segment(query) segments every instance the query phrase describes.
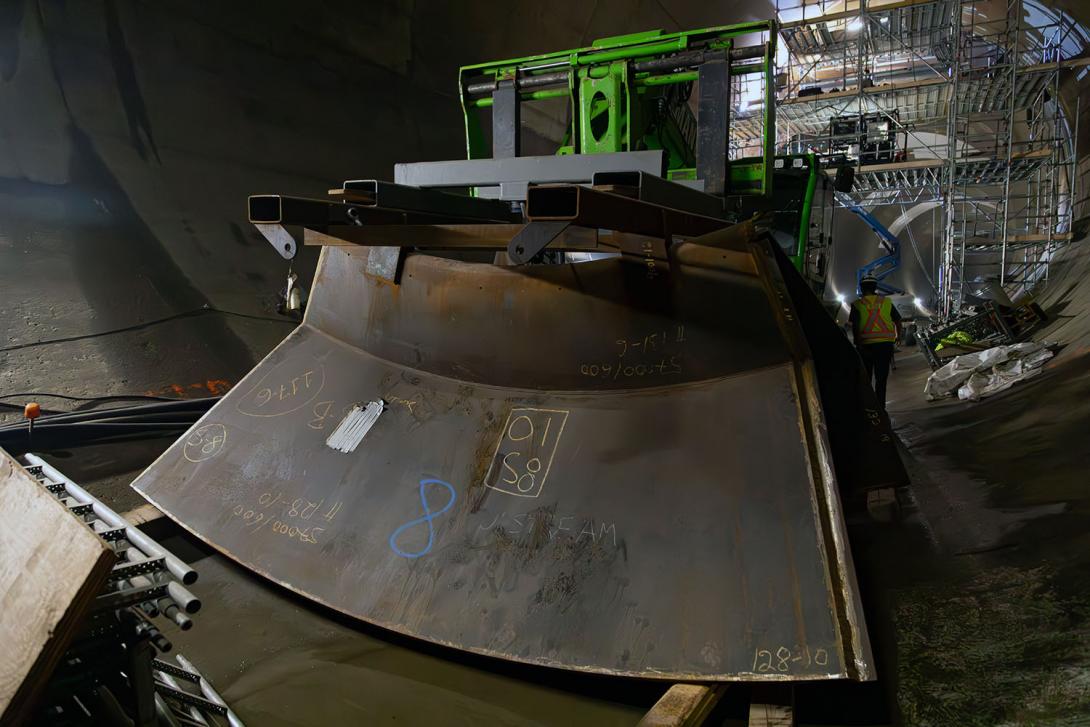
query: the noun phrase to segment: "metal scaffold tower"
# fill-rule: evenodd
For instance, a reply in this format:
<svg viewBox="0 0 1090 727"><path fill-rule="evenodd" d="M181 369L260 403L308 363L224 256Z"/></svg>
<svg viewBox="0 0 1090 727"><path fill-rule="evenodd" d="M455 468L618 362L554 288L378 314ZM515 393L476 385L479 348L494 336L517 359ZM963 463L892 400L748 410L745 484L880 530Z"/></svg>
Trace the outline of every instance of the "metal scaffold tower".
<svg viewBox="0 0 1090 727"><path fill-rule="evenodd" d="M868 208L928 205L938 212L932 229L936 307L944 318L959 313L965 293L979 283L998 283L1015 295L1048 278L1049 261L1060 247L1070 242L1075 173L1078 108L1066 108L1058 101L1065 74L1084 75L1090 62L1085 53L1090 41L1084 28L1063 12L1033 0L777 0L780 37L776 79L778 153L815 152L827 161L827 167L850 166L856 171L852 200ZM759 129L761 101L739 111L742 140L749 125Z"/></svg>

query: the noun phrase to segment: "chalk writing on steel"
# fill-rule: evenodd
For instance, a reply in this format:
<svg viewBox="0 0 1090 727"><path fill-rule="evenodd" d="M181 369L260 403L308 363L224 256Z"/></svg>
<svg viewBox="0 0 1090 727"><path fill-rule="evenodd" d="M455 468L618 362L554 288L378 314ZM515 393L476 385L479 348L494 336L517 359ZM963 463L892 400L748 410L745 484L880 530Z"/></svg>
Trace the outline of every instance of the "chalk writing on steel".
<svg viewBox="0 0 1090 727"><path fill-rule="evenodd" d="M415 400L411 400L392 395L386 395L386 399L392 403L402 405L412 414L414 414L414 407L419 403Z"/></svg>
<svg viewBox="0 0 1090 727"><path fill-rule="evenodd" d="M211 459L221 452L225 444L227 436L226 428L222 424L213 423L201 426L194 430L186 439L183 449L183 454L186 459L195 463Z"/></svg>
<svg viewBox="0 0 1090 727"><path fill-rule="evenodd" d="M686 340L685 325L676 325L640 336L615 340L614 361L600 360L586 361L579 364L580 374L593 378L614 380L678 374L682 372L683 351Z"/></svg>
<svg viewBox="0 0 1090 727"><path fill-rule="evenodd" d="M546 480L569 414L568 410L528 408L513 408L508 416L484 481L486 486L504 493L524 497L539 497Z"/></svg>
<svg viewBox="0 0 1090 727"><path fill-rule="evenodd" d="M619 360L617 362L585 363L580 364L580 373L585 376L615 380L622 378L643 377L653 375L681 374L681 365L676 355L662 356L657 362L645 363L626 364Z"/></svg>
<svg viewBox="0 0 1090 727"><path fill-rule="evenodd" d="M245 505L238 505L232 511L232 516L241 518L245 527L250 527L249 533L254 533L271 523L270 530L276 533L303 543L318 544L318 536L327 528L298 525L294 525L290 522L271 518L265 513L251 509L247 509Z"/></svg>
<svg viewBox="0 0 1090 727"><path fill-rule="evenodd" d="M655 259L655 252L653 243L649 240L643 240L641 243L641 251L644 256L643 261L645 266L647 279L652 280L659 276L658 266Z"/></svg>
<svg viewBox="0 0 1090 727"><path fill-rule="evenodd" d="M755 652L752 671L756 673L770 673L774 672L787 673L798 667L806 668L812 665L827 666L829 662L829 655L827 649L819 648L812 652L808 646L798 647L794 649L781 645L774 650L757 648Z"/></svg>
<svg viewBox="0 0 1090 727"><path fill-rule="evenodd" d="M631 351L640 354L652 354L663 351L675 351L681 348L686 341L684 325L678 325L668 330L656 331L637 338L616 340L618 358L622 358Z"/></svg>
<svg viewBox="0 0 1090 727"><path fill-rule="evenodd" d="M477 525L473 535L493 530L502 531L507 536L522 536L526 538L545 537L550 541L566 538L576 542L585 540L594 543L617 545L616 523L596 520L592 518L570 515L557 515L545 510L517 513L502 512L495 516L487 524L482 522Z"/></svg>
<svg viewBox="0 0 1090 727"><path fill-rule="evenodd" d="M434 543L435 536L433 520L448 511L454 504L457 498L456 492L453 486L446 482L436 479L422 479L419 483L419 497L424 513L422 517L411 520L398 527L390 536L388 541L391 549L399 556L407 558L418 558L430 552ZM427 534L427 541L422 549L414 551L407 551L398 546L398 541L405 532L419 525L426 526ZM428 500L427 489L429 485L445 489L448 495L448 501L438 510L432 511Z"/></svg>
<svg viewBox="0 0 1090 727"><path fill-rule="evenodd" d="M255 417L275 417L291 413L305 407L317 398L324 386L325 380L325 367L317 362L310 366L288 368L284 365L278 366L267 373L238 401L237 410L242 414Z"/></svg>
<svg viewBox="0 0 1090 727"><path fill-rule="evenodd" d="M325 526L333 521L343 505L338 501L327 504L324 497L314 501L304 496L291 499L291 495L281 492L266 492L260 495L254 505L251 501L236 505L231 512L233 518L237 517L241 520L245 532L252 534L263 529L267 529L290 538L297 539L302 543L317 544L319 535L329 528ZM325 520L326 524L309 522L316 515Z"/></svg>
<svg viewBox="0 0 1090 727"><path fill-rule="evenodd" d="M313 405L312 410L313 417L308 421L307 426L312 429L319 430L324 429L326 420L331 416L331 412L334 400L325 400L317 402Z"/></svg>

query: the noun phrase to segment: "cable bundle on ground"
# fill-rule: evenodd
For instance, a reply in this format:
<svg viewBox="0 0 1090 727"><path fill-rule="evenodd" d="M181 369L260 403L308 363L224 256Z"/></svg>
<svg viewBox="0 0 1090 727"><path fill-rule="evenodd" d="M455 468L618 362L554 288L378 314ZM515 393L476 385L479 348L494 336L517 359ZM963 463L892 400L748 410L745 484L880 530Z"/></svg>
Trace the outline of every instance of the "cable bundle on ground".
<svg viewBox="0 0 1090 727"><path fill-rule="evenodd" d="M26 420L0 426L0 447L14 454L22 453L31 449L40 450L70 447L91 442L178 435L185 431L216 403L220 397L208 397L199 399L167 401L97 410L43 415L35 420L32 429Z"/></svg>

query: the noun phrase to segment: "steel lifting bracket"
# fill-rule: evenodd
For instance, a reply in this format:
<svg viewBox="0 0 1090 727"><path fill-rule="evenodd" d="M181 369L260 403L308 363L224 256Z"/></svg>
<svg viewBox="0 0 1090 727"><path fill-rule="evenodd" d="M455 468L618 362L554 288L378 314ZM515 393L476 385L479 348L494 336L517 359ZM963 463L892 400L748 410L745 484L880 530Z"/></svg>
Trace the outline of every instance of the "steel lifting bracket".
<svg viewBox="0 0 1090 727"><path fill-rule="evenodd" d="M524 264L529 262L568 228L571 223L567 221L530 221L520 232L514 236L508 244L508 255L511 261L516 264Z"/></svg>
<svg viewBox="0 0 1090 727"><path fill-rule="evenodd" d="M283 258L290 261L296 256L298 248L296 241L289 231L279 223L252 223L262 235Z"/></svg>

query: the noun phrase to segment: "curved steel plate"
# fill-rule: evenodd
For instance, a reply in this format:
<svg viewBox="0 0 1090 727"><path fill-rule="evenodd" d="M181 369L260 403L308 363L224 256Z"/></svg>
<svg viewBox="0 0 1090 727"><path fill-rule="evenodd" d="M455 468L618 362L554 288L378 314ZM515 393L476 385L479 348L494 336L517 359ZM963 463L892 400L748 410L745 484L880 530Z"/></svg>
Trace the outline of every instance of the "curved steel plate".
<svg viewBox="0 0 1090 727"><path fill-rule="evenodd" d="M716 251L722 267L678 265L666 272L623 259L515 270L417 255L407 258L399 286L365 275L367 249L326 248L306 321L133 484L138 491L199 536L254 570L330 607L393 630L450 646L521 661L613 674L699 680L867 677L869 654L852 598L853 574L843 572L839 516L827 501L832 477L821 443L810 440L801 363L791 360L768 282Z"/></svg>

